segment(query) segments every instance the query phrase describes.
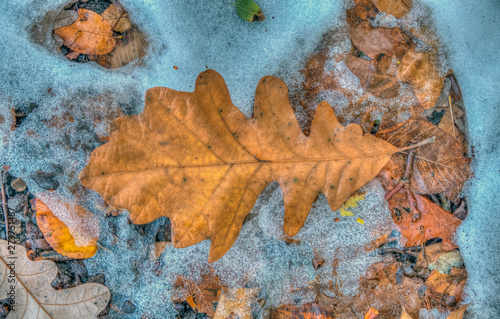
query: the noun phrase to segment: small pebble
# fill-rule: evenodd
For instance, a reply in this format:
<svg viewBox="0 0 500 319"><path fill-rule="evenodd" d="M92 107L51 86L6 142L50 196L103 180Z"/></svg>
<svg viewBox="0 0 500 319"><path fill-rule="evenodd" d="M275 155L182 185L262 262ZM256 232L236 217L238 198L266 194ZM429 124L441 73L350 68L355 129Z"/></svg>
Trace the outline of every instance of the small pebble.
<svg viewBox="0 0 500 319"><path fill-rule="evenodd" d="M11 187L17 191L18 192L23 192L26 188L27 186L24 180L20 178L15 178L11 183Z"/></svg>

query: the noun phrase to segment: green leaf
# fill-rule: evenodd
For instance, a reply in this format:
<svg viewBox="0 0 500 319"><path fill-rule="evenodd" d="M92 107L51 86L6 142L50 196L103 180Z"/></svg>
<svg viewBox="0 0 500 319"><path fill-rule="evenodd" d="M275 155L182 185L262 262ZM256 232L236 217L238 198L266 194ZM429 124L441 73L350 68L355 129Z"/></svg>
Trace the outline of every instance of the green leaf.
<svg viewBox="0 0 500 319"><path fill-rule="evenodd" d="M237 9L237 14L244 20L250 22L257 21L261 21L265 19L265 17L260 8L258 4L251 0L236 0L235 5Z"/></svg>

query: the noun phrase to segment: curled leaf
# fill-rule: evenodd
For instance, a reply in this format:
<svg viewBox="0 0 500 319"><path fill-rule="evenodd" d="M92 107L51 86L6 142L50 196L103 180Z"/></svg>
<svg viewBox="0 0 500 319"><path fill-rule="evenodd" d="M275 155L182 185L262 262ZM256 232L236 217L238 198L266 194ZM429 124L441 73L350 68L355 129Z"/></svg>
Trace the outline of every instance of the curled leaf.
<svg viewBox="0 0 500 319"><path fill-rule="evenodd" d="M97 251L97 244L98 237L94 239L94 243L83 246L78 246L75 241L75 239L70 230L59 218L55 216L50 208L38 198L36 201L36 215L37 223L45 238L52 248L60 254L73 258L80 259L92 257ZM84 208L76 204L73 211L82 222L82 226L90 220L95 218L95 216ZM65 210L69 210L70 207L66 204Z"/></svg>
<svg viewBox="0 0 500 319"><path fill-rule="evenodd" d="M262 21L266 18L265 17L262 11L257 3L256 3L252 0L236 0L235 5L237 9L237 14L244 20L250 22L258 21Z"/></svg>

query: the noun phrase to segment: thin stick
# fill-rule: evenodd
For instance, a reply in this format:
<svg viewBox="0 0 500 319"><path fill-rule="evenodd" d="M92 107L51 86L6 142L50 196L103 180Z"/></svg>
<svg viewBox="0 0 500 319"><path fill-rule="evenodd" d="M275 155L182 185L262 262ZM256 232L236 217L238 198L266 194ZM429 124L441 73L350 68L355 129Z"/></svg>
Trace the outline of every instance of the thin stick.
<svg viewBox="0 0 500 319"><path fill-rule="evenodd" d="M451 115L451 124L453 128L453 137L456 138L455 126L453 112L452 104L451 100L451 96L449 95L448 97L450 109Z"/></svg>
<svg viewBox="0 0 500 319"><path fill-rule="evenodd" d="M427 144L434 143L436 138L435 136L428 138L416 144L401 148L400 149L398 152L400 152L413 149Z"/></svg>
<svg viewBox="0 0 500 319"><path fill-rule="evenodd" d="M1 190L2 200L2 206L4 214L5 226L6 238L8 242L9 239L9 234L8 229L9 231L8 218L8 211L7 202L4 184L4 171L3 169L0 173L0 181L1 187L0 185Z"/></svg>

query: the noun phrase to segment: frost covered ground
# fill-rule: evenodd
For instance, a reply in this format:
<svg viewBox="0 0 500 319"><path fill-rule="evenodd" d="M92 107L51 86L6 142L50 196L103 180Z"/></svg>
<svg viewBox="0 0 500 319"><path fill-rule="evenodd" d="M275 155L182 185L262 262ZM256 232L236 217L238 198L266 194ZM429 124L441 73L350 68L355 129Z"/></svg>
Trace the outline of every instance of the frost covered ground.
<svg viewBox="0 0 500 319"><path fill-rule="evenodd" d="M79 202L100 217L101 244L110 251L100 249L96 256L84 261L91 274L106 273L106 285L112 290L114 303L118 305L129 299L139 308L129 318L142 314L168 318L174 315L169 291L176 275L197 276L200 268L206 266L209 244L205 242L185 249L167 248L157 264L152 255L153 237L162 220L158 220L145 227L144 235L140 235L136 226L128 224L126 215L105 220L102 202L95 193L78 198L78 174L85 165L91 150L100 145L111 119L119 115L139 113L143 107L145 90L155 86L164 86L183 91L193 91L195 77L207 68L214 69L225 78L234 103L247 115L251 114L254 91L259 78L268 74L280 76L290 85L300 76L299 72L325 32L344 22L346 9L351 2L312 0L282 1L260 0L260 4L267 18L261 23L246 23L237 16L231 1L159 0L122 0L132 19L148 37L149 47L143 64L132 63L122 69L106 70L92 63L82 64L73 63L49 50L51 38L47 33L44 45L34 44L31 34L32 25L41 20L47 12L60 10L66 0L0 2L0 75L2 82L0 95L0 160L11 167L11 174L22 177L36 196L44 196L46 191L38 187L29 177L35 170L54 171L58 164L64 171L58 178L61 184L53 196L57 199ZM470 0L442 1L423 0L432 9L434 21L464 95L469 123L469 140L474 147L474 177L469 186L469 218L461 225L458 241L468 269L467 301L474 318L494 318L500 311L500 259L498 252L500 241L496 233L500 226L497 212L500 204L496 191L499 187L500 150L499 145L500 89L495 77L499 67L495 59L499 51L500 3L495 0L474 1ZM358 278L378 257L362 249L367 242L386 233L391 223L380 183L373 181L366 186L367 198L354 212L366 222L364 226L349 218L333 223L332 213L323 197L318 200L304 227L295 238L300 244L289 245L283 241L283 208L281 190L272 184L260 197L253 211L259 215L245 225L236 243L222 259L212 265L215 272L230 287L254 281L262 287L269 306L279 306L282 302L301 296L306 303L313 295L307 295L308 283L319 276L320 280L332 273L332 259L342 260L337 269L343 294L355 293ZM10 108L28 110L32 102L37 105L18 129L11 131ZM327 260L317 273L311 264L314 248ZM111 228L116 229L118 240L111 235Z"/></svg>

